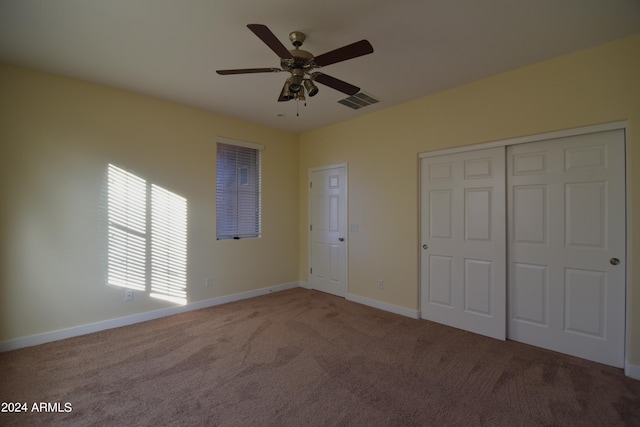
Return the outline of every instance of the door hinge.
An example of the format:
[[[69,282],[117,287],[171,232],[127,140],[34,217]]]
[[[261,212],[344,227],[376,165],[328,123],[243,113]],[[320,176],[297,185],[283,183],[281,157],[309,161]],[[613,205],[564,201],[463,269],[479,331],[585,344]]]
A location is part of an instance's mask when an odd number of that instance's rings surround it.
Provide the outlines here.
[[[312,231],[312,224],[310,224],[310,231]]]
[[[310,274],[312,274],[312,268],[310,268]]]
[[[312,182],[310,182],[310,188],[312,188]]]

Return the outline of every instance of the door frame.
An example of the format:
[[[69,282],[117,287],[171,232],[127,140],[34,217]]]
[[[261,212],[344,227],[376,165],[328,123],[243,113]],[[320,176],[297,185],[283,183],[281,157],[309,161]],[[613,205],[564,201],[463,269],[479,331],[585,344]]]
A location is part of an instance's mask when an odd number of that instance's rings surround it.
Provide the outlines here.
[[[311,275],[310,270],[312,250],[311,231],[310,227],[311,223],[311,214],[312,204],[310,186],[311,188],[311,177],[313,172],[342,168],[344,168],[345,173],[344,194],[346,203],[342,209],[345,216],[345,223],[347,228],[345,231],[345,253],[344,258],[345,265],[344,278],[344,293],[343,297],[346,298],[348,294],[349,260],[349,221],[348,217],[349,209],[348,186],[349,178],[347,161],[308,169],[307,186],[307,222],[306,226],[307,240],[307,287],[311,289]]]
[[[629,187],[630,177],[629,150],[627,142],[628,123],[626,120],[589,126],[512,138],[465,146],[418,153],[419,159],[443,155],[496,147],[506,147],[512,145],[556,139],[571,136],[576,136],[613,130],[623,130],[625,135],[624,147],[625,159],[625,256],[626,263],[625,270],[625,323],[624,356],[624,369],[625,375],[638,379],[640,375],[640,368],[629,363],[628,358],[628,353],[630,338],[630,289],[628,285],[632,276],[629,259],[630,247],[630,240],[628,236],[630,212]],[[422,273],[420,263],[418,263],[418,300],[420,305],[421,297],[421,281]],[[421,221],[419,221],[419,236],[421,236]],[[419,259],[421,241],[417,249]],[[421,193],[421,184],[419,179],[419,196]],[[419,210],[421,205],[419,202]],[[419,211],[419,219],[421,214]]]

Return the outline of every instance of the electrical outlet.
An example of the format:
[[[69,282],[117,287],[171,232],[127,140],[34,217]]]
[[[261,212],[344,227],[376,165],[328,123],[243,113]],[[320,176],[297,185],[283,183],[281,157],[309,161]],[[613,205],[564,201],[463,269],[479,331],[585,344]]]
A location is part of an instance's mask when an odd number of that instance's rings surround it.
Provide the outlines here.
[[[378,289],[383,289],[383,280],[379,279],[378,282]]]
[[[133,299],[133,291],[130,289],[126,289],[125,292],[125,301],[132,301]]]
[[[214,287],[213,286],[213,281],[212,277],[208,276],[210,277],[206,277],[205,283],[205,287],[210,288]]]

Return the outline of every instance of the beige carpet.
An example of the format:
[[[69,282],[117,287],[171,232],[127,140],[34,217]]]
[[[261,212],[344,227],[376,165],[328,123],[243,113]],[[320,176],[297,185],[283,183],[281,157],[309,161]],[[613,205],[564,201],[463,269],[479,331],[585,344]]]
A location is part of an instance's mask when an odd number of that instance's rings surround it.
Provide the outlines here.
[[[144,425],[303,426],[334,425],[380,426],[439,425],[603,425],[640,425],[640,382],[625,377],[621,370],[513,342],[502,342],[421,320],[415,320],[352,303],[336,297],[300,288],[57,342],[0,354],[0,399],[4,402],[27,402],[30,411],[34,402],[59,403],[63,412],[68,401],[71,412],[0,414],[0,425]]]

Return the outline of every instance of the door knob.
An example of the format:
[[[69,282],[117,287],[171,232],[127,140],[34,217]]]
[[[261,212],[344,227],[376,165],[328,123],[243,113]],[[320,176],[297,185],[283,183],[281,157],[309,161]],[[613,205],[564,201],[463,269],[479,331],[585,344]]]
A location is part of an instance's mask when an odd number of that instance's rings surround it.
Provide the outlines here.
[[[337,239],[341,242],[345,241],[344,240],[344,237],[340,237]]]
[[[427,248],[428,250],[428,245],[427,244],[423,244],[422,247],[422,248],[426,250]]]
[[[610,264],[616,266],[614,265],[618,265],[620,262],[621,261],[617,258],[611,258],[610,260]]]

